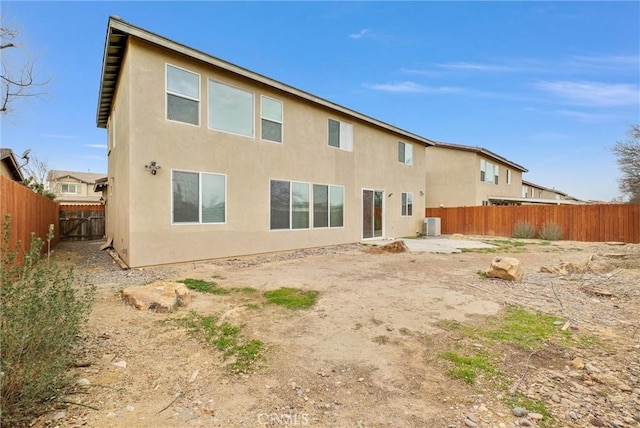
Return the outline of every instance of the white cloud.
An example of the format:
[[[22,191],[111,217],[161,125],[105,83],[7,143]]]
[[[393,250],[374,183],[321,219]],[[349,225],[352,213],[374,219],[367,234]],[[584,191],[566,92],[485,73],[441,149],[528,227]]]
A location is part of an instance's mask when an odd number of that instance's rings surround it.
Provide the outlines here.
[[[588,106],[597,106],[606,107],[636,105],[640,104],[640,89],[637,85],[629,84],[616,84],[582,81],[540,81],[535,86],[539,89],[561,98],[572,104]]]
[[[89,148],[93,148],[106,149],[107,147],[107,145],[105,144],[85,144],[84,146]]]
[[[478,71],[485,72],[508,72],[517,70],[514,67],[502,65],[494,64],[472,63],[466,62],[454,62],[450,63],[443,63],[435,64],[440,68],[460,70]]]
[[[429,87],[410,81],[404,81],[402,82],[370,84],[364,84],[365,87],[374,90],[386,92],[405,93],[421,93],[423,94],[428,93],[432,94],[441,93],[457,93],[461,92],[461,88],[449,87]]]
[[[371,36],[371,31],[368,29],[363,29],[359,31],[361,32],[350,34],[348,37],[352,39],[360,39],[366,36]]]
[[[637,75],[640,65],[640,56],[632,55],[610,55],[608,56],[575,56],[568,59],[568,64],[571,68],[582,72],[605,73],[609,74],[613,73],[618,74],[632,74]]]
[[[611,118],[611,115],[592,113],[585,112],[581,111],[569,110],[557,110],[553,113],[563,116],[575,119],[583,122],[587,122],[591,123],[596,122],[602,122],[607,120]]]

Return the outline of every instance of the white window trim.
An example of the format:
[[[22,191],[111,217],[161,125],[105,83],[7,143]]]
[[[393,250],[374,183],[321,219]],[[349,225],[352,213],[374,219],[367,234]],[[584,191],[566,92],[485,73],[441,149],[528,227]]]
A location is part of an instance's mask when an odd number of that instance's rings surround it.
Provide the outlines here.
[[[256,136],[255,112],[256,108],[255,103],[256,96],[255,92],[246,89],[229,83],[211,78],[208,78],[207,81],[226,86],[233,88],[237,90],[251,94],[252,98],[252,111],[251,115],[252,119],[252,131],[251,135],[237,133],[215,128],[211,126],[209,118],[209,104],[211,100],[207,98],[207,125],[208,129],[213,131],[225,133],[230,135],[234,135],[246,138],[250,138],[254,139]],[[209,92],[209,87],[207,84],[207,96]]]
[[[403,144],[405,148],[405,157],[404,161],[400,161],[398,158],[398,163],[400,163],[404,165],[412,166],[413,164],[413,152],[414,154],[413,148],[413,144],[404,142],[402,141],[398,141],[398,144]],[[411,155],[408,162],[407,160],[407,147],[410,147],[411,153]],[[396,145],[396,152],[398,148]],[[396,159],[397,157],[397,151],[396,153]]]
[[[70,195],[75,195],[80,194],[81,184],[79,183],[59,183],[60,187],[60,192],[61,194]],[[73,192],[71,191],[65,191],[63,190],[63,186],[74,186],[75,190]]]
[[[269,183],[268,202],[269,206],[268,229],[270,232],[303,231],[307,231],[313,229],[317,230],[338,229],[345,229],[345,211],[346,201],[345,186],[341,185],[321,183],[317,183],[283,179],[277,178],[270,178],[268,182]],[[292,226],[293,216],[290,214],[289,223],[289,228],[285,229],[271,229],[271,182],[273,181],[289,182],[291,184],[295,183],[306,184],[309,186],[309,227],[305,228],[300,228],[294,229]],[[313,226],[314,222],[313,196],[313,185],[327,186],[328,195],[328,200],[327,227],[317,227]],[[338,187],[342,189],[343,203],[343,217],[342,226],[331,226],[331,187]],[[292,215],[292,199],[290,195],[289,202],[289,211]]]
[[[511,170],[507,168],[506,171],[506,184],[511,184],[511,178],[512,180],[511,174]]]
[[[353,128],[353,124],[330,117],[327,120],[327,137],[326,139],[328,147],[335,149],[349,152],[353,152],[354,140],[353,142],[354,135]],[[336,147],[329,144],[329,127],[328,129],[329,120],[331,120],[339,123],[339,147]],[[347,138],[348,140],[348,144],[342,144]]]
[[[401,217],[413,217],[414,200],[413,196],[413,192],[401,192]],[[407,195],[407,200],[410,195],[411,201],[411,214],[402,214],[405,208],[403,203],[402,202],[402,195]],[[408,208],[409,204],[407,204],[407,208],[406,210],[408,213]]]
[[[218,225],[223,225],[227,224],[228,216],[228,179],[227,174],[202,171],[189,170],[185,169],[171,168],[170,192],[170,201],[171,199],[170,208],[170,225],[181,226],[205,225],[209,226]],[[173,174],[174,172],[197,173],[199,178],[199,198],[198,215],[199,219],[198,222],[173,222],[173,200],[174,202],[173,193]],[[224,222],[212,222],[202,223],[202,174],[217,175],[224,176],[225,180],[224,196],[225,205]]]
[[[176,65],[169,63],[165,63],[165,95],[164,99],[165,103],[165,120],[169,121],[173,123],[177,123],[195,127],[200,127],[201,117],[201,106],[202,90],[201,85],[202,77],[200,74]],[[168,86],[168,67],[170,66],[198,76],[198,93],[199,97],[197,99],[186,95],[173,92],[169,91]],[[198,113],[197,115],[198,123],[196,124],[170,119],[168,117],[168,102],[166,94],[169,94],[186,99],[198,102]]]
[[[260,140],[270,143],[277,144],[284,144],[284,102],[278,99],[264,95],[260,95]],[[270,118],[263,117],[262,99],[265,98],[281,103],[282,112],[281,110],[282,120],[280,121],[276,121]],[[275,141],[262,138],[262,119],[269,121],[281,124],[281,141]]]

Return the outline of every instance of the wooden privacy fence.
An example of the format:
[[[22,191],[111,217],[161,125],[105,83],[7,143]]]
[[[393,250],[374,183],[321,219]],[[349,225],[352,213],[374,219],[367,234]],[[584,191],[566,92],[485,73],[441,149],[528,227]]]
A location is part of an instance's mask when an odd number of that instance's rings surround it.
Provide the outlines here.
[[[54,236],[50,243],[51,248],[58,244],[60,236],[58,228],[59,204],[35,192],[21,184],[0,175],[0,216],[3,224],[7,214],[11,215],[9,249],[15,249],[17,242],[21,241],[21,249],[27,249],[30,244],[32,232],[44,241],[43,252],[47,250],[47,236],[49,225],[54,224]]]
[[[60,223],[61,239],[66,240],[90,240],[103,238],[105,234],[105,205],[97,204],[95,205],[60,205]]]
[[[630,243],[640,243],[640,204],[599,204],[595,205],[532,205],[510,206],[490,206],[439,208],[426,208],[425,213],[426,217],[441,217],[441,234],[459,233],[469,235],[510,236],[516,223],[528,221],[539,231],[544,223],[556,223],[563,230],[563,239],[580,241],[599,242],[615,241]]]

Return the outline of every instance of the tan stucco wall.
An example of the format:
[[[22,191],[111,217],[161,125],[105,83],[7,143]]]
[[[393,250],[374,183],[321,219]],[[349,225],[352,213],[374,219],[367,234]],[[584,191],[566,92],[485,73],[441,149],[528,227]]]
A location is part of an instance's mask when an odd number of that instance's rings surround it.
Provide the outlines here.
[[[107,234],[114,234],[114,247],[131,267],[258,253],[361,241],[362,228],[361,191],[365,188],[385,191],[385,237],[413,236],[421,229],[424,213],[424,199],[419,193],[424,190],[425,155],[422,144],[321,108],[314,104],[231,75],[179,56],[170,55],[140,41],[131,40],[121,76],[115,105],[118,139],[109,156],[109,172],[112,200],[108,208]],[[269,231],[269,179],[276,179],[345,186],[344,228]],[[172,169],[227,174],[227,224],[171,224]],[[254,92],[256,137],[239,136],[207,129],[207,81],[208,77]],[[201,124],[196,126],[165,120],[165,67],[167,62],[201,74]],[[260,95],[267,95],[284,102],[284,144],[261,141],[259,137]],[[327,145],[327,125],[328,117],[353,124],[353,153],[334,148]],[[397,144],[398,140],[414,144],[412,167],[397,162]],[[401,192],[413,192],[413,217],[401,217]],[[154,159],[162,168],[153,176],[143,166]]]
[[[130,244],[130,214],[129,210],[131,197],[129,189],[130,183],[129,179],[130,173],[129,157],[130,153],[129,144],[131,131],[130,129],[136,121],[129,121],[131,83],[130,74],[132,58],[127,51],[123,60],[107,131],[108,157],[108,184],[105,208],[106,222],[106,234],[108,238],[113,238],[113,247],[125,262],[129,264]]]
[[[459,150],[443,147],[429,147],[425,149],[426,155],[426,189],[425,202],[427,207],[434,207],[479,206],[490,197],[521,197],[522,172],[495,160],[471,151]],[[498,185],[480,181],[480,163],[481,159],[499,166],[499,176]],[[507,169],[511,170],[511,182],[507,185]]]

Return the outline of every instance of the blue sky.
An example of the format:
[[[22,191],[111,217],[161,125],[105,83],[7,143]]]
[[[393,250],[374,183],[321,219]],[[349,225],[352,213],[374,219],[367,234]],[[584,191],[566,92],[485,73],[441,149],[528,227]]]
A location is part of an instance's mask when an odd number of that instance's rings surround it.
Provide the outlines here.
[[[528,168],[523,179],[548,187],[554,187],[582,199],[610,200],[619,195],[617,186],[618,170],[610,148],[617,141],[626,139],[629,127],[640,122],[640,2],[169,2],[67,2],[2,1],[3,24],[19,29],[41,80],[48,80],[43,96],[16,101],[13,112],[1,118],[1,145],[20,153],[27,149],[53,169],[106,172],[106,131],[96,127],[97,98],[108,15],[117,15],[130,23],[432,140],[484,147]],[[19,61],[14,54],[3,53],[7,60]]]

